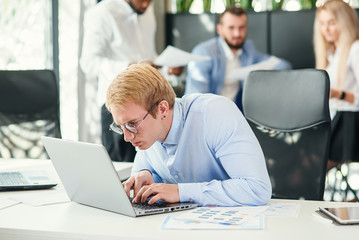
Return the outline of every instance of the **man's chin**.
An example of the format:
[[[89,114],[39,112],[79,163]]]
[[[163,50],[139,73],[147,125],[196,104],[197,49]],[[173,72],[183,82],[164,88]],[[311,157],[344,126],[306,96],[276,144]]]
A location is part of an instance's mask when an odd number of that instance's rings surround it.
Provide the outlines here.
[[[146,9],[142,10],[136,10],[136,13],[139,15],[141,15],[145,13]]]
[[[138,150],[147,150],[149,147],[145,145],[142,145],[143,144],[134,147]]]
[[[231,42],[226,39],[225,40],[228,46],[232,49],[237,49],[237,50],[243,47],[244,41],[244,39],[240,40],[242,41],[237,41]]]
[[[238,49],[237,50],[241,48],[242,48],[243,44],[244,43],[241,43],[237,44],[228,44],[230,48],[234,49]]]
[[[136,8],[130,0],[128,3],[133,10],[136,14],[140,15],[144,14],[147,9],[148,8],[142,9],[144,8],[138,9]]]

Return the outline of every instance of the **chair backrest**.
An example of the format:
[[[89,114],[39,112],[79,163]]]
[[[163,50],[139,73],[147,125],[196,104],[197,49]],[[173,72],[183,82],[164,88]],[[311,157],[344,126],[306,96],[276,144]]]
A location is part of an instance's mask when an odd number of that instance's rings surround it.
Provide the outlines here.
[[[50,70],[18,70],[14,71],[0,71],[0,157],[5,158],[47,158],[47,154],[41,142],[41,136],[46,136],[61,137],[59,114],[59,86],[54,72]]]
[[[246,118],[259,141],[263,150],[272,186],[273,198],[323,200],[330,135],[329,94],[329,76],[324,70],[306,69],[303,70],[262,70],[251,72],[244,84],[243,102],[244,112]]]

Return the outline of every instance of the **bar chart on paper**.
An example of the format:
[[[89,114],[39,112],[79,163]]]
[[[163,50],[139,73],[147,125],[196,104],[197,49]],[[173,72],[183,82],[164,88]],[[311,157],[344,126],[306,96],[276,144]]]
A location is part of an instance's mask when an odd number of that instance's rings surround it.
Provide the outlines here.
[[[229,208],[223,207],[203,207],[197,208],[189,212],[183,214],[177,217],[177,219],[192,220],[200,221],[205,222],[211,222],[225,224],[241,224],[245,222],[263,212],[269,207],[267,206],[260,206],[256,207],[233,207]]]

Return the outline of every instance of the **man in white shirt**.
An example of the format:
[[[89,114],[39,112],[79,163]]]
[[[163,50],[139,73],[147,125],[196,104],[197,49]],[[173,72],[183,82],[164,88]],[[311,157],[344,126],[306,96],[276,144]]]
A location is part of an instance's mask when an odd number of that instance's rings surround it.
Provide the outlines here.
[[[155,41],[156,23],[151,0],[103,0],[91,9],[86,12],[84,20],[84,36],[82,52],[80,63],[83,72],[89,77],[96,77],[98,81],[97,98],[97,102],[101,108],[102,136],[102,142],[111,156],[112,160],[123,161],[133,161],[135,153],[135,149],[123,140],[122,136],[117,136],[110,132],[108,126],[113,122],[112,117],[104,107],[105,97],[107,89],[112,80],[122,71],[130,65],[139,61],[146,60],[151,63],[157,55],[155,48]],[[176,69],[168,69],[169,73],[173,73]]]

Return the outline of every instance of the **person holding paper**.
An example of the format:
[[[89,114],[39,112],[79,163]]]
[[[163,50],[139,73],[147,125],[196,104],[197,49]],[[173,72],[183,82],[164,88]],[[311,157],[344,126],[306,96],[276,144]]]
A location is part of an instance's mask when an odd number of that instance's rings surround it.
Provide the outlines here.
[[[234,101],[242,111],[242,106],[241,102],[242,90],[241,85],[250,71],[260,69],[290,69],[291,65],[289,62],[257,51],[253,43],[250,39],[246,39],[247,29],[247,16],[244,9],[233,6],[229,6],[219,17],[219,24],[217,24],[217,32],[219,36],[201,43],[194,48],[192,53],[198,55],[208,56],[212,59],[209,61],[193,62],[189,64],[187,70],[186,89],[185,93],[212,93],[225,96]]]
[[[329,159],[327,166],[327,171],[345,161],[359,161],[359,56],[359,22],[358,17],[354,9],[346,2],[339,0],[329,0],[317,9],[314,25],[314,47],[316,59],[316,68],[327,70],[330,78],[330,95],[329,106],[332,119],[332,126]]]
[[[149,203],[151,204],[159,200],[170,202],[195,202],[202,206],[211,205],[223,206],[262,205],[267,204],[271,196],[271,185],[266,167],[264,156],[258,141],[245,119],[235,104],[227,98],[212,94],[193,93],[177,99],[171,86],[159,71],[147,64],[134,64],[122,72],[113,80],[107,92],[106,105],[114,120],[110,127],[114,132],[124,135],[124,139],[137,148],[137,152],[132,171],[132,176],[122,184],[130,197],[130,190],[134,189],[134,197],[133,202],[143,202],[150,197]]]
[[[80,65],[84,73],[89,77],[93,77],[97,78],[97,101],[101,110],[102,136],[102,142],[109,153],[112,160],[121,161],[133,161],[135,153],[135,149],[120,137],[115,135],[109,131],[108,126],[113,120],[111,116],[106,110],[104,106],[106,91],[113,78],[121,71],[125,69],[131,64],[145,60],[149,63],[155,66],[152,62],[157,56],[155,48],[155,41],[156,23],[151,0],[103,0],[85,13],[84,21],[84,37]],[[181,67],[167,69],[170,74],[180,75],[182,71]]]

